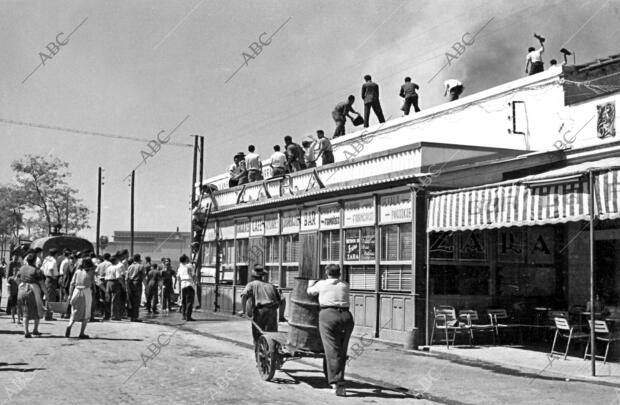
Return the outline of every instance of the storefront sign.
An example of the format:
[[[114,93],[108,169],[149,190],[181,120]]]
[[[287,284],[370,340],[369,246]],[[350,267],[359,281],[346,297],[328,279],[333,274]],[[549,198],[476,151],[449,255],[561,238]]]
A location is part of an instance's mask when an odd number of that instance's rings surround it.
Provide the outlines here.
[[[381,196],[380,201],[380,224],[388,223],[409,222],[412,220],[412,216],[411,193],[402,193],[393,195]]]
[[[352,227],[374,225],[375,219],[375,209],[374,200],[373,197],[355,201],[345,202],[344,211],[344,227]]]
[[[341,225],[341,218],[340,209],[338,205],[319,207],[320,226],[320,230],[339,229]]]
[[[473,231],[465,231],[461,232],[460,237],[459,259],[464,260],[486,260],[487,256],[486,245],[485,240],[486,242],[485,234],[479,230],[475,230]]]
[[[319,226],[319,216],[318,207],[313,207],[311,208],[302,209],[301,214],[301,231],[313,231],[318,230]]]
[[[514,227],[512,228],[505,228],[498,230],[498,261],[501,263],[523,263],[525,258],[524,233],[524,228],[520,227]]]
[[[300,229],[300,220],[299,211],[296,210],[294,211],[283,212],[281,218],[281,233],[283,234],[298,233]]]
[[[556,261],[554,256],[555,248],[554,227],[531,227],[527,229],[528,233],[527,240],[528,238],[528,254],[527,259],[529,264],[552,264]]]
[[[258,216],[256,217],[251,217],[250,222],[250,236],[261,236],[264,234],[265,230],[265,221],[263,216]]]
[[[213,241],[216,239],[215,224],[213,223],[208,225],[207,226],[204,236],[204,241],[207,242]]]
[[[231,221],[227,221],[229,222],[222,222],[220,228],[220,234],[222,239],[225,240],[229,240],[234,239],[235,235],[235,226],[233,222]]]
[[[265,216],[264,221],[264,235],[278,235],[280,232],[280,221],[279,214],[270,214]]]
[[[236,220],[235,224],[236,234],[236,239],[248,238],[250,234],[250,222],[248,218],[241,218]]]

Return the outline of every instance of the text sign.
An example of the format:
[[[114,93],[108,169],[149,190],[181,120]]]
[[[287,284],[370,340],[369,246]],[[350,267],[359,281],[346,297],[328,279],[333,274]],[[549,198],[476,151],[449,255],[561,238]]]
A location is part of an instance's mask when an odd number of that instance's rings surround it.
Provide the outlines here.
[[[335,229],[339,229],[341,225],[341,217],[340,210],[338,205],[334,205],[332,206],[324,207],[320,207],[320,229],[323,230]]]
[[[237,239],[244,238],[248,238],[250,235],[250,222],[248,218],[242,218],[237,220],[236,221],[235,225],[236,229],[236,237]]]
[[[273,214],[265,215],[264,222],[264,235],[278,235],[280,232],[280,221],[279,214]]]
[[[281,230],[282,234],[298,233],[300,229],[300,219],[299,212],[295,210],[295,211],[282,212],[281,223]]]
[[[302,209],[301,214],[301,231],[313,231],[319,229],[319,216],[318,207],[314,207],[312,208]]]
[[[393,195],[383,196],[380,199],[380,223],[386,223],[409,222],[412,220],[412,216],[411,193],[402,193]]]
[[[250,222],[250,236],[261,236],[264,234],[265,228],[265,223],[264,218],[263,216],[260,216],[256,217],[251,217]]]
[[[374,200],[373,197],[355,201],[345,202],[344,219],[344,225],[345,227],[374,225],[375,219],[375,209]]]

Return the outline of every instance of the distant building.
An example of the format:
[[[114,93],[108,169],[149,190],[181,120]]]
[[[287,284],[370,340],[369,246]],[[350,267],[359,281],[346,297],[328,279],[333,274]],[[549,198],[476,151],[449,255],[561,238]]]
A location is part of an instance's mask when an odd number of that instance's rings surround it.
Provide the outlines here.
[[[143,257],[150,256],[153,262],[159,263],[162,257],[171,257],[174,269],[178,265],[179,257],[183,254],[190,254],[189,248],[191,236],[190,232],[181,232],[177,231],[134,231],[134,253],[139,253]],[[113,239],[103,252],[115,253],[116,251],[125,249],[130,250],[130,231],[114,231]]]

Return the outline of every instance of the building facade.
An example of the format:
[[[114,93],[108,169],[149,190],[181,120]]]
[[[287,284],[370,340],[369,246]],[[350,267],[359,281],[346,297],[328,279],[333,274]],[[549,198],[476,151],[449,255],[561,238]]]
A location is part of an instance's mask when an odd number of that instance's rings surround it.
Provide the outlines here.
[[[532,181],[528,176],[554,177],[555,170],[595,161],[605,165],[616,152],[615,105],[618,98],[618,60],[614,58],[585,65],[556,67],[413,115],[404,117],[332,140],[337,163],[270,179],[271,169],[265,164],[264,181],[228,188],[226,175],[216,176],[204,182],[217,187],[197,210],[210,213],[202,240],[202,261],[203,307],[230,313],[240,310],[240,293],[254,264],[259,263],[266,267],[270,282],[279,285],[288,299],[299,268],[309,268],[321,274],[327,264],[338,263],[351,287],[351,307],[358,331],[391,340],[401,340],[415,327],[422,342],[432,318],[433,306],[442,304],[479,309],[511,305],[524,301],[526,305],[564,305],[584,298],[578,287],[583,276],[578,268],[582,235],[577,235],[584,217],[572,216],[559,227],[555,221],[541,221],[516,229],[513,224],[493,217],[497,227],[454,226],[457,222],[479,215],[487,220],[499,212],[496,183]],[[475,190],[488,190],[466,207],[460,205]],[[573,244],[562,250],[562,245],[573,238]],[[540,193],[533,204],[539,208]]]

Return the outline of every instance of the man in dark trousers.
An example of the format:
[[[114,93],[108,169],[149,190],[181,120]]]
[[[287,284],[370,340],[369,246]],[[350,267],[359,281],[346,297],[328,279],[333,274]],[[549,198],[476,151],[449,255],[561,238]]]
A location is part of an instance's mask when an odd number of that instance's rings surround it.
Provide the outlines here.
[[[324,349],[327,366],[328,383],[332,385],[337,396],[346,396],[346,391],[344,383],[344,375],[349,341],[354,325],[353,318],[349,310],[350,301],[349,296],[349,285],[345,282],[340,280],[340,266],[331,264],[326,267],[327,280],[310,281],[307,290],[308,295],[318,295],[320,307],[319,318],[319,330]]]
[[[264,269],[261,265],[256,264],[252,273],[253,280],[247,284],[241,295],[242,300],[241,307],[245,309],[248,298],[253,300],[252,317],[255,324],[264,331],[273,332],[277,332],[278,328],[278,308],[281,303],[281,298],[279,293],[275,286],[262,280],[265,273]],[[252,324],[252,331],[255,347],[260,335],[260,331]],[[243,315],[245,311],[240,311],[238,315]]]
[[[380,123],[386,122],[385,121],[379,99],[379,86],[373,82],[370,75],[366,75],[364,78],[365,82],[362,86],[361,92],[361,96],[364,102],[364,127],[369,127],[369,121],[370,109],[372,108]]]
[[[345,135],[345,129],[346,117],[349,117],[353,122],[354,118],[349,114],[352,112],[359,115],[353,108],[352,106],[356,98],[352,95],[349,95],[347,101],[339,102],[335,107],[332,113],[332,117],[336,124],[336,128],[333,137],[334,138]]]
[[[184,254],[180,257],[180,262],[177,274],[177,278],[180,286],[182,297],[182,303],[181,310],[183,315],[183,319],[187,321],[196,321],[192,318],[192,314],[196,290],[195,289],[195,271],[193,265],[191,264],[188,256]]]
[[[404,103],[401,109],[405,115],[409,114],[411,106],[413,105],[415,113],[420,111],[418,104],[418,95],[416,91],[420,88],[417,84],[412,82],[410,77],[405,77],[404,83],[401,87],[400,92],[400,97],[404,98]]]
[[[161,274],[162,282],[162,310],[166,313],[171,309],[172,303],[172,294],[174,290],[174,282],[176,279],[176,274],[171,265],[170,259],[166,259],[162,260],[164,268]]]
[[[157,264],[152,264],[145,268],[148,272],[146,280],[147,280],[146,287],[146,308],[149,313],[158,314],[157,308],[158,302],[158,287],[161,276]]]
[[[141,255],[136,253],[133,257],[133,263],[128,268],[126,278],[126,283],[128,316],[132,322],[140,322],[139,315],[139,310],[142,293],[143,284],[146,274],[145,266],[141,262]]]

